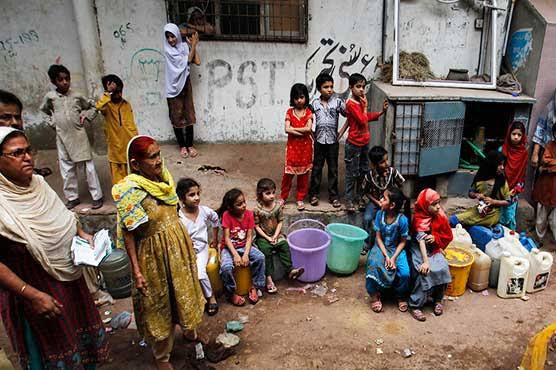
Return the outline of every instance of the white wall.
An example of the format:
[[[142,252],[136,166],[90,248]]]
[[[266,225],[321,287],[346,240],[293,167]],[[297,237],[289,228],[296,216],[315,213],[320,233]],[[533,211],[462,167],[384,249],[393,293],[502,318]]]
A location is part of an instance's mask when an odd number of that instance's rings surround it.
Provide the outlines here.
[[[2,0],[2,20],[0,24],[0,88],[16,93],[22,101],[25,107],[25,120],[27,124],[34,125],[41,122],[43,116],[36,112],[44,95],[52,88],[47,73],[48,67],[54,63],[62,63],[67,66],[71,73],[73,88],[79,91],[84,91],[82,63],[72,4],[71,0],[28,1],[12,0]]]
[[[290,86],[296,82],[303,82],[314,89],[313,79],[324,69],[333,68],[336,92],[348,92],[347,75],[356,72],[372,77],[378,75],[374,68],[381,53],[382,1],[368,0],[321,1],[309,0],[309,35],[307,44],[206,41],[200,44],[201,66],[191,68],[197,117],[196,138],[205,141],[256,141],[263,142],[284,140],[283,117],[288,106]],[[96,0],[104,71],[120,75],[125,80],[124,96],[132,103],[140,132],[153,135],[159,139],[173,139],[173,133],[169,121],[164,89],[163,27],[166,22],[165,2],[161,0]],[[2,79],[10,81],[7,86],[21,96],[32,111],[48,87],[46,69],[59,55],[73,72],[73,82],[78,85],[80,76],[80,56],[70,0],[56,0],[57,6],[43,6],[39,0],[20,2],[9,0],[11,7],[7,7],[11,23],[0,25],[0,34],[12,37],[29,28],[38,29],[41,41],[21,52],[25,57],[19,58],[2,70]],[[431,61],[434,73],[442,75],[451,67],[472,69],[476,66],[479,33],[472,28],[477,13],[469,9],[441,10],[435,0],[403,1],[402,24],[415,38],[410,39],[410,45],[420,45]],[[426,31],[414,25],[417,21],[427,20]],[[391,39],[393,31],[389,28],[387,33]],[[416,38],[424,35],[424,41]]]

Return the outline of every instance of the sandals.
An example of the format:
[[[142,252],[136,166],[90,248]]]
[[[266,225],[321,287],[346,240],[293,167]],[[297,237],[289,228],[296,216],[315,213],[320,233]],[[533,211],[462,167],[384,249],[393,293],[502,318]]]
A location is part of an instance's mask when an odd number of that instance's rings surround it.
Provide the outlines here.
[[[382,311],[383,307],[383,305],[381,301],[379,296],[377,296],[375,300],[371,302],[371,307],[372,311],[376,313],[380,313]]]
[[[180,155],[182,158],[186,158],[189,157],[189,153],[187,148],[186,147],[182,147],[181,149],[180,147]]]
[[[244,306],[246,302],[244,298],[236,294],[233,294],[229,299],[230,303],[231,303],[235,306],[241,307],[239,306]]]
[[[289,279],[295,280],[299,278],[304,272],[304,268],[302,267],[300,268],[292,269],[288,275]]]
[[[410,311],[413,318],[421,322],[422,322],[426,321],[426,317],[424,313],[419,309],[414,309]]]
[[[277,292],[278,290],[274,283],[273,282],[271,283],[267,283],[266,288],[267,293],[272,294],[278,293]]]
[[[356,209],[354,205],[352,204],[354,203],[349,203],[346,205],[346,209],[348,213],[354,213]]]
[[[187,148],[188,153],[191,158],[194,158],[198,156],[198,152],[194,147],[191,147]]]
[[[334,208],[338,208],[341,207],[341,204],[339,200],[337,199],[335,199],[331,201],[331,203]]]
[[[259,300],[259,296],[256,288],[255,287],[251,287],[249,290],[248,295],[248,300],[249,300],[251,304],[256,304]]]
[[[435,316],[439,316],[443,314],[443,305],[440,303],[436,303],[434,307],[433,312]]]
[[[297,210],[299,211],[303,211],[305,210],[305,206],[303,201],[297,201]]]
[[[402,300],[398,300],[398,308],[400,312],[407,312],[408,310],[408,304],[407,302]]]
[[[219,309],[219,305],[216,303],[207,303],[205,307],[206,309],[206,311],[209,316],[213,316],[217,314]]]
[[[310,199],[310,205],[313,206],[317,206],[319,204],[319,200],[318,197],[314,196],[313,195]]]

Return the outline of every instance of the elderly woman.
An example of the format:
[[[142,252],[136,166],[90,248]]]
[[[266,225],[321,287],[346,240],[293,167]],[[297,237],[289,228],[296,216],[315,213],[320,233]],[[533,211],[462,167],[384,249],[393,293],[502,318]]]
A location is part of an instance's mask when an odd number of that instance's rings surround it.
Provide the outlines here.
[[[81,269],[73,265],[70,253],[72,239],[76,234],[92,242],[92,236],[82,230],[74,214],[66,209],[63,203],[41,176],[33,175],[33,160],[28,141],[23,132],[10,127],[0,127],[0,246],[0,303],[2,320],[22,368],[39,369],[63,368],[92,369],[108,356],[107,341],[103,325],[82,277]]]
[[[175,324],[179,324],[183,330],[189,333],[191,341],[197,339],[196,327],[201,323],[205,301],[197,276],[196,255],[190,238],[184,226],[179,220],[176,208],[178,201],[172,177],[163,164],[159,146],[154,139],[148,136],[136,136],[129,142],[127,155],[130,174],[112,188],[112,193],[117,207],[119,220],[118,224],[119,246],[124,244],[130,259],[134,284],[133,291],[133,304],[139,332],[151,346],[155,360],[159,369],[173,369],[169,362],[174,340],[174,332]]]

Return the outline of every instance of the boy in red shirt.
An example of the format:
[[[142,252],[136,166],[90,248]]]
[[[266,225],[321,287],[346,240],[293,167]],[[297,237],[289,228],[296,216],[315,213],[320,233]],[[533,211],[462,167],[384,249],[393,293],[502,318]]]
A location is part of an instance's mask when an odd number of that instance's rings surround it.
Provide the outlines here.
[[[349,83],[352,96],[346,102],[346,121],[339,133],[339,139],[343,136],[344,132],[349,128],[347,140],[345,146],[345,186],[346,206],[347,212],[354,212],[355,208],[354,203],[359,202],[359,193],[358,184],[369,168],[367,153],[369,149],[370,134],[368,124],[369,122],[378,120],[381,115],[385,113],[388,107],[388,102],[385,100],[383,104],[383,110],[380,112],[367,112],[368,104],[365,94],[365,86],[367,82],[363,75],[356,73],[349,76]]]

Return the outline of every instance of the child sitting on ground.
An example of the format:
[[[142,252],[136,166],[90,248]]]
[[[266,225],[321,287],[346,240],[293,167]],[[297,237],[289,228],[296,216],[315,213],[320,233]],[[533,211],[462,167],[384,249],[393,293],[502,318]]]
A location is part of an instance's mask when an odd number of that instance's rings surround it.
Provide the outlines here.
[[[376,233],[376,239],[374,247],[370,251],[367,261],[366,286],[367,291],[370,296],[372,310],[377,313],[382,311],[382,303],[380,297],[380,291],[390,288],[394,289],[398,303],[398,307],[401,312],[406,312],[408,308],[407,299],[409,292],[410,271],[405,249],[406,243],[409,238],[409,221],[404,213],[408,215],[410,207],[409,201],[399,188],[391,187],[384,191],[379,201],[380,209],[376,214],[374,222],[374,229]]]
[[[253,304],[257,303],[259,299],[259,290],[263,289],[265,285],[265,257],[259,250],[253,247],[253,229],[255,228],[254,215],[252,211],[246,209],[246,202],[244,194],[241,190],[235,188],[230,190],[224,195],[222,203],[217,213],[221,218],[221,223],[223,231],[223,237],[221,243],[221,261],[220,274],[224,287],[225,293],[233,305],[242,306],[246,303],[244,298],[236,294],[236,282],[234,276],[234,268],[238,267],[246,267],[250,266],[252,274],[253,284],[249,290],[248,297],[249,301]]]
[[[556,207],[556,124],[551,128],[553,139],[545,145],[543,157],[541,158],[539,170],[540,174],[534,186],[533,195],[533,199],[538,202],[537,207],[536,225],[535,229],[539,238],[543,240],[549,224],[554,238],[556,241],[556,211],[554,210]]]
[[[388,102],[384,100],[382,112],[367,112],[368,104],[365,94],[365,86],[367,82],[364,76],[355,72],[349,78],[349,84],[351,92],[351,96],[346,103],[346,109],[347,119],[340,131],[338,136],[339,140],[343,135],[345,131],[349,128],[348,137],[345,146],[345,186],[346,208],[348,212],[355,212],[355,204],[360,202],[359,186],[362,179],[369,168],[367,155],[369,148],[370,135],[368,123],[376,120],[387,111],[388,106]]]
[[[219,217],[216,212],[208,207],[200,205],[201,186],[193,179],[189,178],[179,179],[177,184],[176,191],[178,197],[181,203],[179,214],[180,219],[186,228],[191,238],[197,258],[197,265],[198,275],[205,298],[207,299],[206,310],[209,316],[215,315],[218,311],[218,305],[212,289],[211,284],[206,269],[209,257],[209,247],[213,248],[217,248],[218,238]],[[209,246],[208,238],[207,221],[212,226],[212,239]]]
[[[48,75],[52,84],[56,86],[56,90],[48,92],[45,96],[40,109],[49,116],[47,123],[56,129],[56,140],[61,176],[63,180],[63,192],[67,201],[66,206],[70,210],[80,204],[78,189],[78,180],[77,169],[85,167],[88,188],[93,200],[92,208],[97,209],[103,206],[103,195],[100,182],[93,161],[91,146],[83,124],[85,120],[91,120],[97,115],[93,103],[84,97],[70,89],[70,72],[64,65],[51,65],[48,71]]]
[[[122,97],[123,86],[123,82],[117,75],[111,74],[103,77],[102,82],[105,92],[96,103],[96,109],[100,111],[105,117],[104,127],[107,143],[107,153],[112,180],[112,184],[116,184],[122,179],[127,176],[127,166],[126,153],[128,142],[135,136],[139,134],[134,119],[133,110],[131,104]]]
[[[319,200],[320,186],[324,164],[326,161],[328,168],[328,194],[329,200],[333,207],[337,208],[341,206],[339,199],[338,184],[338,157],[339,153],[338,130],[338,120],[340,115],[345,116],[346,107],[344,101],[337,96],[333,96],[334,92],[334,80],[329,74],[321,73],[316,77],[316,88],[320,93],[320,97],[313,99],[311,104],[314,111],[315,123],[315,141],[313,165],[311,176],[311,183],[309,193],[310,204],[317,207]]]
[[[507,182],[511,193],[510,204],[501,208],[501,212],[500,223],[515,231],[516,227],[516,214],[518,203],[518,196],[524,191],[526,171],[528,160],[527,138],[524,124],[519,121],[514,121],[508,128],[505,140],[502,148],[502,152],[506,158],[504,169]]]
[[[376,211],[380,208],[380,200],[383,196],[386,189],[395,186],[400,188],[405,181],[404,177],[394,167],[390,166],[388,159],[388,152],[381,146],[374,146],[368,153],[368,157],[371,164],[371,168],[364,176],[362,184],[362,191],[363,199],[367,201],[363,218],[363,227],[369,234],[369,243],[366,244],[362,252],[363,255],[367,252],[372,244],[372,222],[375,218]]]
[[[285,121],[285,131],[288,135],[286,146],[285,165],[281,186],[280,205],[283,205],[287,200],[292,184],[294,176],[297,176],[297,209],[300,211],[305,210],[304,199],[307,194],[309,183],[309,177],[312,166],[313,158],[313,141],[312,130],[313,114],[309,106],[308,88],[301,83],[297,83],[292,86],[290,93],[290,107],[287,111]]]
[[[284,268],[287,272],[290,279],[296,279],[303,274],[304,270],[303,268],[296,269],[292,268],[292,264],[290,251],[288,243],[281,231],[284,219],[282,207],[275,200],[276,185],[272,179],[264,178],[258,181],[256,189],[257,197],[257,205],[254,210],[255,229],[257,233],[256,244],[265,257],[266,291],[271,294],[278,292],[272,277],[274,271],[273,252],[277,253]]]
[[[450,225],[455,226],[458,222],[465,226],[471,226],[480,225],[490,227],[498,223],[500,219],[501,207],[505,207],[510,204],[511,194],[504,173],[504,166],[505,158],[503,154],[497,151],[490,151],[481,165],[474,178],[469,193],[469,197],[478,200],[478,205],[470,208],[461,213],[450,217]]]
[[[411,252],[412,268],[416,277],[410,297],[409,304],[412,316],[419,321],[425,321],[426,317],[422,310],[429,296],[432,297],[434,306],[433,313],[438,316],[443,314],[443,308],[442,301],[447,284],[451,282],[451,277],[447,260],[444,256],[443,251],[454,238],[447,218],[440,204],[440,195],[429,187],[419,193],[415,204],[412,225],[413,233],[415,237],[416,243],[412,243]]]

